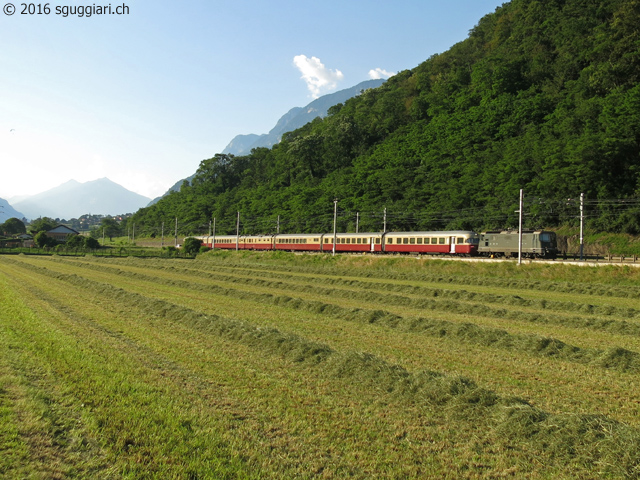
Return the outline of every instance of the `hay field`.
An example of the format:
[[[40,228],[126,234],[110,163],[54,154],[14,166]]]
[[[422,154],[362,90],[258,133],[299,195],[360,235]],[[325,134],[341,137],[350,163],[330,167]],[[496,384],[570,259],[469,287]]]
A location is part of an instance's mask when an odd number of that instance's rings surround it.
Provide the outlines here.
[[[572,267],[557,265],[471,264],[437,260],[223,252],[198,256],[197,260],[0,256],[0,478],[174,478],[178,479],[271,478],[640,478],[640,272],[630,267]]]

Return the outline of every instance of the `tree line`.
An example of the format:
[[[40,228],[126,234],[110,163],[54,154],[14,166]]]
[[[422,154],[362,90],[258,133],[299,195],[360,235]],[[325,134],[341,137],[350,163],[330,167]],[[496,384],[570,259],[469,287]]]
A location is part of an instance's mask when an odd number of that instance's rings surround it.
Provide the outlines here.
[[[272,233],[279,216],[288,219],[288,232],[326,231],[336,197],[342,212],[364,212],[362,229],[379,230],[382,211],[397,212],[394,228],[415,230],[507,228],[517,225],[518,191],[523,188],[529,197],[528,228],[576,224],[575,206],[569,201],[582,193],[597,204],[588,220],[591,230],[640,233],[640,207],[632,202],[620,209],[625,200],[637,198],[640,191],[640,0],[513,0],[480,20],[467,39],[388,80],[385,84],[331,108],[328,115],[284,136],[272,149],[258,148],[246,156],[218,154],[201,162],[193,181],[129,218],[141,234],[158,235],[161,223],[181,219],[181,234],[202,233],[216,217],[220,233],[234,233],[236,212],[241,211],[244,219],[261,219],[243,223],[244,233]],[[412,213],[403,220],[401,212]]]

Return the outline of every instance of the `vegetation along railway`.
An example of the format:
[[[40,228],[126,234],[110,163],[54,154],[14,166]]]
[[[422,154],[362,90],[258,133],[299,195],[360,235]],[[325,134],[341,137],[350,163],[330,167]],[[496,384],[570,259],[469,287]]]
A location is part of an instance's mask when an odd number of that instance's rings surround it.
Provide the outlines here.
[[[258,250],[308,252],[368,253],[397,253],[466,256],[507,257],[518,256],[519,246],[519,233],[510,231],[498,231],[479,233],[471,231],[429,231],[425,232],[327,233],[256,235],[226,235],[196,236],[203,246],[216,249],[239,250]],[[523,231],[522,236],[522,256],[528,258],[555,258],[557,254],[557,244],[555,232],[541,231]]]

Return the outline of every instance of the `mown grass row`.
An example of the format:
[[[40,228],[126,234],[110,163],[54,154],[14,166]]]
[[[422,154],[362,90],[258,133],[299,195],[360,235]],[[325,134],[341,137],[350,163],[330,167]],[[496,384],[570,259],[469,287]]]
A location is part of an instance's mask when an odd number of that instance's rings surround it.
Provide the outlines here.
[[[621,335],[640,336],[640,323],[617,319],[579,316],[555,316],[513,309],[494,308],[480,303],[474,303],[468,299],[475,298],[472,294],[466,301],[438,300],[408,297],[397,295],[379,295],[372,293],[341,289],[317,288],[312,285],[223,275],[208,275],[188,269],[177,268],[173,273],[182,273],[192,277],[212,279],[233,284],[257,286],[276,291],[312,293],[329,298],[355,299],[367,304],[407,306],[417,310],[426,310],[484,317],[494,317],[537,324],[556,325],[579,329],[588,329]],[[248,299],[272,302],[274,298],[293,298],[286,295],[247,293],[243,290],[217,286],[210,283],[199,283],[195,280],[168,279],[152,275],[120,269],[116,267],[92,264],[83,264],[86,268],[101,271],[109,271],[118,275],[158,283]],[[399,317],[377,309],[358,309],[350,309],[348,316],[367,322],[379,321],[391,325],[397,324]],[[453,335],[468,339],[473,338],[481,344],[511,344],[498,341],[505,336],[504,330],[474,327],[477,331],[472,334]],[[630,361],[635,355],[619,347],[613,346],[606,350],[612,354],[612,359],[618,357],[621,361],[616,368],[627,368],[634,370],[635,359]],[[567,357],[580,358],[584,351],[553,339],[549,345],[556,345],[550,351],[574,352]],[[328,314],[336,315],[326,302],[314,301],[306,301],[310,306],[307,310],[317,312],[324,311]],[[609,358],[603,351],[591,350],[596,354],[588,354],[583,358],[596,359],[600,357]],[[452,322],[445,322],[453,327],[444,330],[439,326],[443,336],[454,330],[463,331]],[[575,303],[577,309],[587,312],[592,310]],[[612,365],[616,362],[602,361],[603,365]],[[524,351],[538,351],[533,346]],[[292,305],[305,301],[298,298]],[[421,319],[416,322],[424,325],[425,319]],[[432,320],[435,326],[439,321]],[[485,335],[478,332],[490,332]],[[438,298],[439,292],[434,294]]]
[[[304,311],[328,315],[343,320],[371,324],[375,323],[399,330],[442,338],[448,337],[471,344],[515,351],[531,355],[557,358],[562,360],[591,365],[623,372],[635,373],[640,372],[640,354],[617,346],[610,347],[604,350],[574,346],[553,338],[536,335],[512,334],[502,329],[483,327],[467,322],[460,323],[422,317],[414,318],[406,318],[378,309],[348,308],[325,302],[306,300],[290,296],[265,293],[254,293],[236,289],[200,284],[190,281],[161,279],[155,276],[110,267],[112,273],[149,282],[175,286],[190,290],[196,290],[263,303],[268,303]],[[467,308],[460,305],[452,306],[451,302],[445,302],[439,309],[454,312]],[[262,287],[265,281],[259,280],[231,278],[231,281],[254,285],[257,281]],[[296,285],[274,282],[279,289],[296,290]],[[337,297],[336,290],[328,292],[319,292],[329,297]],[[90,269],[104,270],[100,265],[88,265]],[[417,308],[424,308],[424,303],[420,302]],[[30,267],[40,272],[40,267]],[[498,312],[506,317],[506,313]],[[497,313],[490,311],[489,315]]]
[[[112,269],[92,269],[91,278],[200,310],[223,315],[229,310],[241,318],[251,318],[253,322],[297,332],[321,342],[327,342],[336,348],[348,348],[375,352],[393,363],[399,362],[415,369],[426,368],[458,373],[471,377],[481,384],[489,385],[506,395],[524,396],[552,411],[596,411],[636,425],[637,410],[637,373],[614,373],[625,369],[624,365],[603,370],[594,363],[587,367],[575,368],[580,364],[555,357],[537,355],[515,349],[484,347],[476,340],[469,342],[450,336],[423,335],[385,326],[380,322],[375,322],[368,328],[361,328],[362,322],[352,322],[352,327],[332,321],[329,315],[308,310],[295,310],[284,305],[276,306],[271,302],[252,301],[248,303],[240,296],[219,295],[212,291],[191,286],[192,282],[205,285],[211,284],[247,293],[274,294],[278,291],[228,284],[217,284],[215,280],[195,279],[188,275],[160,271],[151,264],[146,273],[169,281],[162,283],[115,273]],[[624,349],[637,351],[637,343],[633,338],[594,334],[585,329],[575,330],[550,326],[539,330],[535,325],[467,315],[448,315],[446,311],[438,311],[433,320],[450,320],[457,324],[485,325],[495,329],[522,333],[531,338],[549,337],[563,340],[565,344],[600,352],[611,351],[615,360],[624,357]],[[311,293],[295,296],[282,289],[279,296],[367,311],[380,310],[407,319],[419,318],[421,311],[399,307],[379,309],[354,301],[315,296]],[[58,271],[69,273],[90,273],[75,261],[69,261],[76,266],[50,265]],[[127,272],[145,272],[141,265],[132,267],[131,262],[122,262]],[[171,285],[173,279],[187,282],[180,285]],[[225,304],[223,308],[214,307],[213,303]],[[170,262],[174,265],[184,265],[184,262]]]
[[[607,305],[597,305],[568,301],[557,301],[546,299],[525,299],[518,295],[500,295],[475,292],[457,288],[450,289],[401,284],[378,281],[363,281],[351,279],[338,278],[333,276],[329,277],[324,274],[320,277],[305,276],[304,278],[296,277],[296,281],[308,284],[340,286],[366,290],[374,290],[387,293],[392,292],[400,292],[406,295],[461,300],[466,302],[500,304],[563,312],[579,312],[583,314],[594,315],[615,316],[625,318],[640,318],[640,309]],[[258,285],[260,278],[293,280],[291,275],[282,273],[221,266],[211,269],[203,270],[199,268],[176,267],[169,267],[173,273],[186,273],[195,277],[210,278],[214,275],[218,279],[222,281],[237,281],[238,276],[233,277],[228,274],[240,274],[248,277]],[[270,287],[274,285],[280,285],[274,280],[268,280],[263,285]],[[291,283],[279,280],[284,288],[291,288]],[[226,276],[221,271],[227,272]],[[596,295],[594,292],[588,295]]]
[[[410,373],[400,366],[390,364],[372,355],[336,351],[324,345],[309,341],[300,336],[284,333],[276,329],[257,327],[248,323],[218,316],[211,316],[164,301],[150,298],[76,275],[61,274],[37,267],[28,267],[30,272],[89,291],[97,297],[109,299],[120,304],[133,305],[146,314],[158,316],[190,327],[205,333],[223,337],[259,350],[265,354],[288,358],[310,370],[320,369],[323,377],[345,380],[358,385],[365,390],[373,389],[398,398],[404,402],[444,406],[461,418],[466,416],[485,423],[505,442],[525,443],[563,461],[570,456],[576,465],[584,466],[599,474],[634,476],[638,475],[638,460],[635,453],[639,445],[640,436],[637,430],[601,417],[584,415],[554,415],[539,410],[521,400],[501,397],[476,385],[472,382],[458,377],[449,377],[433,372]]]
[[[637,331],[635,325],[624,322],[610,321],[611,316],[626,319],[640,318],[640,309],[633,306],[619,306],[610,304],[594,304],[590,302],[599,303],[596,296],[585,296],[583,301],[554,300],[547,298],[524,298],[519,294],[496,294],[465,290],[451,286],[444,288],[429,287],[404,283],[392,283],[377,279],[362,281],[351,278],[338,278],[324,274],[316,276],[307,275],[301,276],[261,269],[261,267],[251,269],[247,267],[212,266],[209,262],[199,262],[186,267],[168,266],[159,266],[158,270],[204,278],[215,278],[221,281],[229,281],[238,282],[240,276],[245,277],[248,284],[260,285],[259,279],[270,279],[261,285],[274,289],[279,285],[289,288],[288,283],[278,279],[293,281],[296,288],[303,288],[302,285],[333,285],[350,289],[367,290],[375,291],[386,295],[390,292],[399,292],[407,295],[443,299],[452,299],[475,304],[493,304],[556,312],[579,313],[580,317],[575,317],[567,320],[581,327],[586,323],[595,328],[615,333],[635,335]],[[118,262],[114,264],[129,268],[136,265],[136,262]],[[584,315],[610,317],[605,319],[600,318],[585,322]],[[528,321],[540,321],[533,319]],[[145,268],[144,264],[140,267]],[[558,296],[557,292],[553,295]]]
[[[454,262],[436,259],[409,259],[365,256],[360,257],[300,256],[280,252],[275,254],[250,252],[234,255],[230,252],[216,252],[199,257],[201,268],[246,268],[288,273],[322,274],[343,277],[355,277],[459,285],[476,285],[509,288],[523,291],[530,290],[557,292],[573,294],[627,298],[640,298],[636,285],[640,280],[640,269],[628,266],[592,266],[585,268],[563,265],[531,265],[521,268],[513,262],[501,263],[480,263]]]

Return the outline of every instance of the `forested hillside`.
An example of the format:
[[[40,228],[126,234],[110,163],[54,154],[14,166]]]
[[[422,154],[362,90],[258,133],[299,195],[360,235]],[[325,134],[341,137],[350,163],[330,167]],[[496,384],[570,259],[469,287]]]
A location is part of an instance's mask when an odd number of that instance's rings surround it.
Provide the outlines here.
[[[209,221],[216,217],[218,233],[235,232],[236,212],[241,212],[241,228],[246,233],[272,233],[280,214],[281,231],[330,231],[333,217],[333,201],[338,198],[339,230],[355,229],[356,212],[360,212],[360,231],[383,229],[383,209],[387,209],[387,229],[496,228],[516,225],[519,188],[526,190],[526,227],[548,227],[574,221],[578,211],[575,199],[582,191],[587,199],[590,228],[640,233],[640,208],[633,206],[640,191],[640,0],[514,0],[481,19],[467,39],[413,69],[399,73],[380,87],[332,108],[329,115],[287,135],[272,149],[254,149],[250,156],[236,157],[219,154],[202,162],[192,183],[133,216],[137,232],[158,233],[163,220],[170,224],[176,216],[183,234],[207,232]]]

